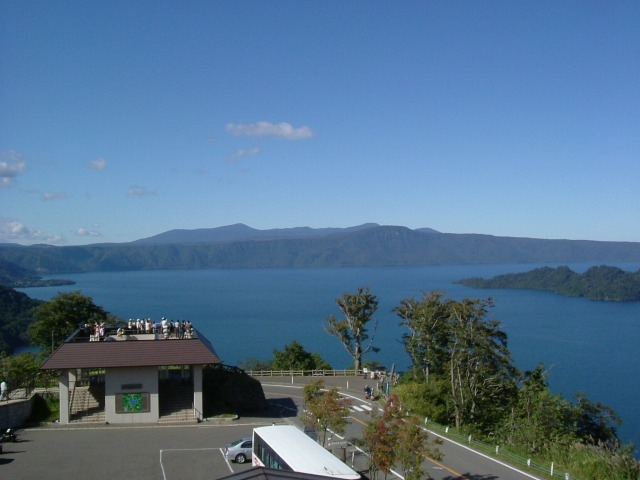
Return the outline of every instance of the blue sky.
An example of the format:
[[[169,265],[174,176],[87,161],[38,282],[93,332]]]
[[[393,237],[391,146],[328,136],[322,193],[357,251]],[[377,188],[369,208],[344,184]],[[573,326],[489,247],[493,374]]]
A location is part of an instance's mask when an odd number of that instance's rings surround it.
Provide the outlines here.
[[[297,227],[345,227],[371,222],[451,232],[523,237],[640,241],[640,2],[411,1],[395,2],[361,1],[186,1],[0,1],[0,242],[70,244],[132,241],[176,228],[193,229],[244,223],[258,229]]]

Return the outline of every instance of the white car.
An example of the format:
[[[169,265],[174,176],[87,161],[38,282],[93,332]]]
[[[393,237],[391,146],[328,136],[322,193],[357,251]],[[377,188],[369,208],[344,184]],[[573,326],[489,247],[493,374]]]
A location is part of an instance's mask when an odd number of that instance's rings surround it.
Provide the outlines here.
[[[245,437],[235,441],[230,444],[226,445],[225,450],[225,458],[240,464],[244,463],[252,458],[252,437]]]

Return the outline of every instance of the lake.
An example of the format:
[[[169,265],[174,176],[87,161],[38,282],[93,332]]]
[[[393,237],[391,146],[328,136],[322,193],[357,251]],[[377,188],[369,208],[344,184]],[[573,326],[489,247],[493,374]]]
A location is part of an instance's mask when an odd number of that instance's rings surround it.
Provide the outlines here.
[[[640,445],[640,421],[637,417],[640,370],[640,302],[615,303],[565,297],[551,293],[519,290],[481,290],[454,284],[456,280],[471,277],[490,277],[501,274],[527,271],[540,265],[467,265],[415,267],[309,269],[255,269],[109,272],[57,276],[71,279],[78,283],[70,286],[21,289],[31,297],[46,300],[63,291],[80,290],[109,312],[122,318],[187,319],[211,341],[223,363],[235,365],[247,358],[266,360],[273,358],[273,352],[296,340],[308,351],[317,353],[335,368],[346,368],[352,361],[339,342],[324,331],[327,315],[340,315],[334,299],[367,285],[379,300],[379,308],[373,318],[379,321],[373,344],[381,348],[380,353],[367,355],[365,359],[377,361],[388,368],[395,363],[397,372],[408,368],[409,360],[400,341],[403,330],[396,315],[390,312],[402,299],[421,296],[422,292],[438,290],[450,298],[493,298],[496,304],[489,317],[500,320],[509,338],[509,346],[517,366],[522,369],[532,369],[541,361],[551,370],[550,385],[554,391],[570,399],[576,392],[586,392],[590,400],[612,406],[625,422],[618,432],[622,440]],[[640,264],[617,264],[622,268],[634,272]],[[591,264],[571,265],[578,273],[586,270]]]

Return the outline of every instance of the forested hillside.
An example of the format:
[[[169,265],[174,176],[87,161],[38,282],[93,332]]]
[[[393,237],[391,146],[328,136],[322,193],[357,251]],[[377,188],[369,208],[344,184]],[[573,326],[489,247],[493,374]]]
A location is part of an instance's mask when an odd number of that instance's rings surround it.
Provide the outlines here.
[[[75,283],[69,280],[59,279],[50,279],[44,280],[33,271],[14,264],[16,263],[9,262],[0,258],[0,285],[4,285],[9,287],[22,288],[29,287],[48,286],[67,285]]]
[[[194,242],[193,238],[204,239],[204,233],[200,232],[194,237],[174,232],[163,240],[157,238],[137,244],[101,244],[81,246],[59,247],[45,245],[23,246],[0,246],[0,258],[39,273],[78,273],[92,271],[113,271],[167,269],[248,268],[295,268],[411,266],[454,264],[498,264],[600,262],[640,262],[640,243],[624,242],[606,242],[499,237],[471,234],[445,234],[426,229],[411,230],[407,227],[367,225],[351,229],[308,231],[261,231],[266,233],[247,232],[245,228],[228,230],[209,237],[218,240],[206,242]],[[161,243],[189,237],[192,243]],[[254,239],[247,241],[246,234],[252,235]]]
[[[621,301],[635,301],[640,300],[640,269],[636,272],[627,272],[617,267],[605,266],[592,267],[582,274],[578,274],[566,266],[555,268],[545,267],[532,270],[524,273],[500,275],[490,279],[472,278],[459,281],[458,283],[475,288],[507,288],[541,290],[549,291],[568,296],[588,298],[594,300]]]
[[[31,313],[33,309],[42,303],[43,301],[32,299],[25,294],[3,285],[0,285],[0,351],[8,354],[12,354],[15,348],[29,343],[26,335],[27,327],[33,320]]]

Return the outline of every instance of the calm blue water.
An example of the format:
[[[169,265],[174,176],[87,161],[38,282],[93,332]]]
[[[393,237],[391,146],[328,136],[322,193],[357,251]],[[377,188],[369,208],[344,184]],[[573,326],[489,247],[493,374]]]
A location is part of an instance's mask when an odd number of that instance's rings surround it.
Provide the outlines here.
[[[30,297],[47,300],[62,291],[80,290],[109,312],[125,319],[139,317],[189,319],[212,343],[224,363],[234,365],[247,358],[272,359],[273,351],[297,340],[309,351],[318,353],[336,368],[345,368],[352,362],[340,343],[324,331],[326,316],[341,314],[334,303],[336,298],[361,286],[369,286],[380,302],[377,314],[378,325],[374,343],[381,351],[366,358],[390,367],[394,362],[397,370],[406,369],[410,362],[399,341],[403,332],[398,319],[391,311],[403,299],[433,290],[440,290],[449,298],[493,298],[496,304],[490,317],[500,320],[509,337],[509,346],[518,367],[529,370],[542,361],[551,371],[550,383],[554,391],[571,399],[576,392],[586,392],[589,398],[613,407],[625,422],[619,431],[621,439],[640,445],[640,420],[636,416],[640,384],[640,303],[606,303],[565,297],[549,293],[512,290],[478,290],[454,284],[456,280],[473,276],[490,277],[498,274],[531,270],[535,265],[484,265],[381,268],[147,271],[64,275],[78,283],[74,286],[23,289]],[[640,264],[622,264],[626,270],[638,270]],[[584,271],[590,265],[570,265],[577,271]]]

